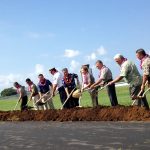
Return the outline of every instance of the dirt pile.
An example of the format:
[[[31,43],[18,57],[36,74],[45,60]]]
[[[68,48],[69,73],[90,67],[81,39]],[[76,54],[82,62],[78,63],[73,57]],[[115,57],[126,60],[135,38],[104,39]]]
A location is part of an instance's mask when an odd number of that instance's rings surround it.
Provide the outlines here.
[[[150,121],[150,112],[149,110],[145,110],[145,108],[134,106],[127,107],[123,106],[111,107],[101,106],[99,106],[95,108],[78,108],[70,109],[56,110],[36,111],[32,110],[28,111],[22,111],[24,112],[18,111],[11,111],[3,112],[5,111],[0,111],[0,120],[3,121]]]

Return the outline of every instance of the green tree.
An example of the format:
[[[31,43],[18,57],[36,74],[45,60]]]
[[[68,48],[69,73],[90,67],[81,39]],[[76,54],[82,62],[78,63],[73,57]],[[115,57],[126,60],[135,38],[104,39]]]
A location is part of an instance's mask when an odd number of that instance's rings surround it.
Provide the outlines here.
[[[16,90],[11,87],[11,88],[4,89],[1,93],[1,95],[2,97],[7,96],[16,95],[17,94]]]

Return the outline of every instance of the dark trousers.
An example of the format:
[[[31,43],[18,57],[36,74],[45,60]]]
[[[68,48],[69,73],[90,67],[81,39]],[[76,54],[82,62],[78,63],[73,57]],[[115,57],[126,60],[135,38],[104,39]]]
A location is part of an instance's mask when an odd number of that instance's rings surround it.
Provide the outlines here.
[[[21,107],[20,105],[21,111],[23,110],[26,110],[27,108],[28,97],[27,96],[23,96],[25,97],[22,97],[21,102]]]
[[[60,97],[61,103],[63,104],[67,98],[66,91],[65,93],[65,88],[63,86],[58,89]],[[67,103],[64,105],[64,108],[68,108],[69,107]]]
[[[92,100],[92,103],[93,107],[99,106],[98,105],[98,89],[95,89],[91,92],[89,92]]]
[[[71,96],[68,100],[68,102],[69,108],[73,108],[74,107],[79,106],[79,98],[76,98],[72,97],[72,94]],[[73,89],[72,88],[68,88],[68,92],[71,93]],[[76,90],[75,88],[74,91]]]
[[[115,84],[111,84],[113,85],[108,85],[107,87],[107,91],[111,104],[111,106],[115,106],[118,105],[118,102],[116,94]]]

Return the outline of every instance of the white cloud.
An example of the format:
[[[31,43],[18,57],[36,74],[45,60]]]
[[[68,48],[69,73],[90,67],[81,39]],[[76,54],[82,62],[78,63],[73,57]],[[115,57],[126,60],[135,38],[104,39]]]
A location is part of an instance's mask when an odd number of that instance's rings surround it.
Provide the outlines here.
[[[23,74],[19,74],[11,73],[7,75],[0,75],[0,91],[4,89],[5,88],[13,87],[13,83],[16,82],[21,83],[19,84],[23,85],[27,86],[25,82],[25,79],[28,78],[29,78],[36,83],[38,82],[38,77],[37,75],[41,73],[45,75],[44,66],[41,64],[36,64],[34,70],[33,68],[33,72],[31,73]]]
[[[90,61],[96,60],[98,56],[103,56],[107,54],[107,53],[106,49],[102,46],[101,45],[98,49],[94,50],[91,54],[86,56],[87,60]]]
[[[66,49],[65,52],[64,57],[69,57],[69,58],[73,57],[78,56],[80,52],[77,50]]]
[[[99,46],[101,47],[96,50],[96,51],[99,56],[103,56],[103,55],[107,54],[107,53],[106,49],[102,46]]]
[[[19,74],[11,74],[13,73],[6,75],[0,75],[0,90],[4,89],[5,88],[13,87],[13,83],[16,82],[20,82],[20,83],[24,82],[25,79],[23,75]]]
[[[35,67],[35,74],[45,73],[44,72],[44,66],[40,64],[36,64]]]
[[[79,70],[80,63],[74,60],[72,60],[70,64],[70,66],[69,70],[72,72],[76,71],[74,72],[76,72],[78,68]]]
[[[89,61],[94,60],[96,60],[97,56],[96,58],[96,53],[95,52],[91,53],[91,54],[87,56],[87,60]]]

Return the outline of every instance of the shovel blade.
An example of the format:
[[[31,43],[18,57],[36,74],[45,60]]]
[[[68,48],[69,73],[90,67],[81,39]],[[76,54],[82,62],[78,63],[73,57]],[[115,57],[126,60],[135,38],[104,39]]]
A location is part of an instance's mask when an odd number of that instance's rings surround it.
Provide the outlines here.
[[[37,105],[40,106],[44,105],[46,103],[40,102],[38,102]]]

